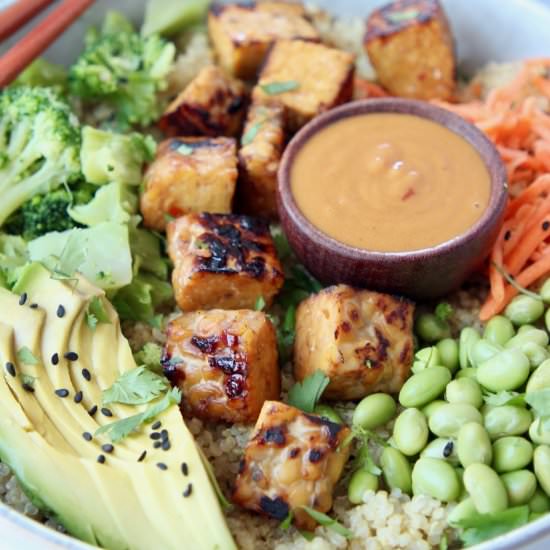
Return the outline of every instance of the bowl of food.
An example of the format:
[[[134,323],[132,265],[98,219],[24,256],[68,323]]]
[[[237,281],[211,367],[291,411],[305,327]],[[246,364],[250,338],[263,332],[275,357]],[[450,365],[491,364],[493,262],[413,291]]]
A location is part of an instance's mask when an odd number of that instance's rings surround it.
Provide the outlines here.
[[[295,549],[313,547],[367,550],[417,548],[543,549],[550,542],[550,439],[548,419],[550,312],[550,265],[547,238],[550,229],[548,9],[538,2],[482,0],[473,9],[468,3],[432,0],[360,1],[322,2],[315,6],[297,2],[115,1],[99,0],[36,61],[0,92],[0,524],[3,545],[10,548],[133,549]],[[362,282],[326,285],[329,263],[315,275],[299,260],[300,248],[281,226],[277,208],[277,172],[293,138],[343,110],[378,108],[408,104],[409,113],[374,113],[364,117],[434,112],[459,134],[440,124],[429,148],[440,149],[455,137],[471,157],[473,144],[481,178],[469,190],[486,194],[470,202],[490,205],[493,190],[482,170],[499,173],[498,164],[479,160],[497,153],[505,167],[509,194],[501,221],[502,191],[495,199],[493,229],[477,239],[488,256],[460,287],[435,301],[384,292]],[[311,162],[321,180],[330,169],[334,145]],[[368,170],[377,170],[378,159],[360,154]],[[351,130],[359,145],[374,133]],[[470,270],[471,250],[455,272]],[[438,272],[447,285],[457,275]],[[408,164],[427,157],[415,151]],[[0,50],[23,38],[26,28]],[[358,192],[352,185],[339,198]]]

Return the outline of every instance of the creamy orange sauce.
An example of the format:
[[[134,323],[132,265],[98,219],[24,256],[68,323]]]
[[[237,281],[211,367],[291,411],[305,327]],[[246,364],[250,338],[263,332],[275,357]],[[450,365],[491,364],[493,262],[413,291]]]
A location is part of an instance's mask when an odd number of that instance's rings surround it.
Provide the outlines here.
[[[467,141],[443,126],[418,116],[392,113],[377,113],[349,117],[326,127],[306,142],[296,156],[291,171],[291,188],[298,206],[307,219],[329,236],[354,247],[391,252],[421,249],[442,243],[466,231],[481,217],[488,204],[490,193],[490,176],[479,154]]]

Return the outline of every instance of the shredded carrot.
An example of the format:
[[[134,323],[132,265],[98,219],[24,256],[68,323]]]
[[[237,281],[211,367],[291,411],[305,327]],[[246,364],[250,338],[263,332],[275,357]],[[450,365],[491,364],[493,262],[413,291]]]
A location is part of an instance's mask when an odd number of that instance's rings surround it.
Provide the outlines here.
[[[477,98],[467,103],[453,104],[442,102],[437,103],[474,123],[494,142],[506,166],[509,186],[509,199],[502,227],[490,255],[491,264],[488,269],[490,292],[480,311],[480,319],[484,321],[501,312],[518,292],[517,285],[510,284],[502,272],[513,278],[517,284],[525,288],[537,282],[539,278],[550,275],[550,58],[527,60],[514,79],[506,85],[495,88],[484,99],[480,99],[481,89],[479,81],[473,83],[466,95]]]

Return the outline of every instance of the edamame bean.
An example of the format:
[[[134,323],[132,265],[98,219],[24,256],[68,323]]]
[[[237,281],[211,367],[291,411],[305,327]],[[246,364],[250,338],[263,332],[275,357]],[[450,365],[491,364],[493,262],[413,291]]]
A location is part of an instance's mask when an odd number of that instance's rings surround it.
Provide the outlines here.
[[[404,383],[399,394],[399,402],[405,407],[422,407],[442,394],[446,386],[451,381],[451,372],[445,367],[436,366],[422,371],[412,376]]]
[[[533,461],[534,472],[540,486],[547,496],[550,496],[550,446],[544,445],[540,445],[534,450]]]
[[[535,369],[529,378],[526,387],[526,392],[529,393],[548,388],[550,388],[550,359],[545,361]]]
[[[412,488],[411,466],[408,461],[402,453],[393,447],[385,447],[380,458],[380,464],[386,485],[391,489],[399,489],[404,493],[411,494]]]
[[[516,335],[507,342],[504,347],[506,349],[522,348],[526,343],[535,343],[543,347],[547,346],[549,342],[549,337],[546,331],[538,329],[534,327],[530,327],[526,329],[526,327],[521,327]]]
[[[478,365],[477,372],[477,381],[483,386],[491,391],[497,392],[505,390],[514,390],[524,384],[528,377],[530,372],[530,366],[529,361],[525,355],[521,350],[515,348],[502,351],[491,358]]]
[[[357,426],[367,429],[374,429],[388,422],[396,413],[397,406],[394,400],[390,395],[382,393],[376,393],[367,396],[361,400],[354,412],[352,422],[353,426]]]
[[[436,438],[427,445],[421,453],[421,457],[430,458],[435,458],[443,460],[455,466],[459,464],[456,448],[456,443],[453,439],[447,438]]]
[[[549,278],[547,279],[546,279],[541,288],[539,292],[539,294],[542,299],[545,303],[550,304],[550,278]]]
[[[509,505],[512,506],[518,506],[528,503],[532,498],[535,493],[537,486],[536,476],[531,472],[527,470],[519,470],[506,473],[501,475],[501,479],[505,486],[507,492]]]
[[[449,403],[467,403],[479,409],[483,403],[483,398],[481,388],[476,380],[469,378],[461,378],[450,382],[446,388],[446,398]]]
[[[531,511],[537,513],[542,513],[546,512],[550,510],[550,499],[538,486],[528,504]]]
[[[412,373],[416,373],[427,368],[440,365],[440,357],[438,349],[434,346],[420,349],[415,355],[415,357],[412,368]]]
[[[526,408],[509,405],[490,407],[484,414],[483,421],[484,426],[492,440],[497,439],[501,437],[515,435],[520,435],[527,432],[532,421],[532,414]]]
[[[319,404],[315,406],[314,413],[332,422],[339,424],[343,424],[343,421],[339,414],[330,406],[325,404]]]
[[[471,351],[471,357],[473,364],[473,366],[477,366],[487,360],[496,355],[501,351],[502,351],[502,347],[497,344],[495,344],[483,339],[480,339],[472,346]]]
[[[531,425],[529,429],[529,436],[531,440],[536,444],[543,444],[550,445],[550,427],[547,422],[543,422],[540,417],[534,420]]]
[[[456,505],[456,506],[449,514],[447,519],[449,524],[456,527],[460,524],[462,520],[470,518],[479,514],[476,509],[472,499],[469,497],[467,497]]]
[[[378,489],[379,481],[377,476],[363,469],[359,469],[352,474],[348,486],[348,498],[351,503],[355,504],[359,504],[363,502],[363,495],[368,491],[372,491],[376,492]]]
[[[550,357],[550,354],[546,348],[541,346],[536,343],[532,342],[528,342],[521,347],[521,351],[525,354],[529,361],[531,370],[537,367]]]
[[[448,368],[451,372],[455,372],[459,365],[458,348],[458,344],[456,340],[451,338],[445,338],[437,343],[436,348],[439,352],[440,364]]]
[[[493,450],[489,436],[483,426],[475,422],[468,422],[460,428],[458,433],[457,446],[457,452],[460,462],[465,468],[474,463],[481,463],[490,465],[493,457]]]
[[[412,456],[420,452],[426,446],[429,433],[426,418],[417,408],[407,408],[397,418],[394,425],[393,434],[393,439],[397,448],[404,454],[408,456]]]
[[[453,403],[441,407],[432,414],[429,420],[429,428],[434,434],[440,437],[451,437],[456,438],[460,429],[465,423],[470,422],[482,423],[482,415],[476,408],[469,404]]]
[[[507,306],[504,313],[507,318],[516,326],[532,323],[541,317],[544,311],[544,304],[542,300],[539,300],[527,295],[518,295]]]
[[[468,367],[468,368],[459,369],[455,376],[456,379],[468,378],[472,378],[477,380],[477,369],[472,367]]]
[[[450,328],[447,322],[441,319],[435,315],[430,313],[423,313],[416,319],[415,328],[416,333],[424,342],[434,343],[442,339],[450,336]]]
[[[516,436],[507,436],[496,440],[493,444],[493,468],[499,473],[509,472],[523,468],[529,464],[533,457],[533,446],[527,439]]]
[[[503,511],[508,507],[508,499],[506,489],[503,482],[495,471],[485,464],[474,463],[470,465],[465,469],[464,476],[464,484],[478,512],[482,514],[489,513],[495,513]]]
[[[473,363],[471,359],[471,351],[473,346],[480,338],[479,334],[473,327],[466,327],[461,330],[459,341],[459,364],[462,369],[473,366]]]
[[[444,502],[451,502],[457,500],[460,495],[461,487],[453,467],[443,460],[432,458],[419,458],[415,464],[412,473],[412,487],[414,495],[427,495]]]
[[[545,314],[545,326],[548,332],[549,330],[550,332],[550,309],[548,309]]]
[[[501,346],[503,346],[514,336],[515,332],[512,322],[506,317],[499,315],[492,317],[487,323],[483,335],[483,339],[494,344]]]
[[[443,400],[436,400],[424,406],[421,410],[424,415],[428,420],[432,414],[439,408],[443,405],[447,404],[447,402]]]

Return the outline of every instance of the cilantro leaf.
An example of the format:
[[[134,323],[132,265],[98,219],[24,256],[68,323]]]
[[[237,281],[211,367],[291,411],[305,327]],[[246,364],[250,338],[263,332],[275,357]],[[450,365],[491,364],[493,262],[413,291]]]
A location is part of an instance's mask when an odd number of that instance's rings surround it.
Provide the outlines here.
[[[241,139],[241,146],[245,146],[249,144],[254,140],[258,133],[265,120],[260,120],[254,124],[249,128],[247,130],[243,135]]]
[[[125,373],[119,377],[111,387],[102,392],[103,400],[103,404],[120,403],[135,405],[147,403],[161,395],[169,386],[167,379],[149,370],[144,366],[140,366]]]
[[[354,538],[354,534],[347,528],[341,524],[336,520],[325,514],[307,506],[301,506],[302,509],[319,524],[326,527],[331,530],[348,539]]]
[[[162,314],[159,314],[155,315],[146,322],[153,328],[157,328],[156,329],[162,330],[164,319],[164,315]]]
[[[87,308],[86,313],[86,321],[89,327],[94,331],[98,323],[111,324],[111,321],[107,313],[99,296],[94,296],[90,301]]]
[[[255,304],[254,309],[257,311],[263,311],[266,306],[266,303],[264,298],[262,297],[264,296],[259,296],[256,301]]]
[[[309,542],[310,542],[315,538],[315,534],[309,531],[303,530],[298,530],[300,534],[303,538]]]
[[[163,398],[159,400],[143,412],[105,425],[99,428],[94,435],[108,434],[112,442],[117,442],[128,436],[142,424],[151,421],[161,413],[172,406],[181,402],[181,394],[180,390],[176,388],[172,388],[169,392],[165,394]]]
[[[314,373],[308,376],[301,382],[297,382],[290,390],[288,396],[288,403],[293,406],[307,413],[313,413],[316,405],[331,380],[320,370],[316,370]]]
[[[454,310],[450,304],[446,302],[441,302],[436,306],[435,310],[435,314],[440,320],[445,321],[453,314]]]
[[[278,257],[282,261],[286,259],[290,256],[292,252],[286,236],[278,225],[271,228],[272,239],[273,238]]]
[[[525,402],[525,398],[524,394],[516,392],[510,391],[501,391],[497,393],[485,392],[483,398],[486,404],[493,406],[513,405],[514,406],[524,406]]]
[[[465,546],[472,546],[507,532],[528,523],[529,513],[529,507],[525,505],[506,509],[507,510],[493,514],[480,514],[470,517],[464,518],[456,524],[464,529],[460,537]]]
[[[448,540],[446,535],[444,534],[441,539],[440,541],[439,548],[441,550],[448,550]]]
[[[31,387],[34,387],[34,382],[35,384],[36,377],[29,375],[25,374],[21,374],[21,376],[20,376],[22,384],[24,384]]]
[[[144,366],[151,371],[158,374],[162,374],[163,371],[161,363],[162,355],[162,349],[158,344],[151,342],[147,342],[141,350],[134,354],[134,358],[137,364],[141,366]]]
[[[21,363],[28,365],[39,365],[39,360],[33,354],[31,350],[28,347],[24,346],[18,350],[16,354],[17,360]]]
[[[289,529],[289,528],[292,523],[294,516],[293,512],[291,509],[285,519],[281,522],[280,527],[281,529],[285,530]]]
[[[298,89],[300,85],[298,81],[292,80],[287,81],[278,81],[259,85],[264,92],[269,95],[276,95]]]

